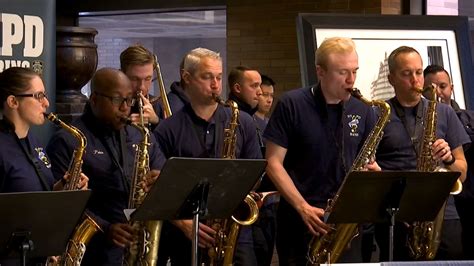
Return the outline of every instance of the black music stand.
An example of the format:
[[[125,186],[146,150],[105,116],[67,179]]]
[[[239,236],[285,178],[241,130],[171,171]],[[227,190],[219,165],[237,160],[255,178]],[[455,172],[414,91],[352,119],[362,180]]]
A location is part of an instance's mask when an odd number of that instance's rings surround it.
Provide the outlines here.
[[[193,219],[193,242],[192,247],[193,265],[197,265],[197,241],[199,226],[199,219],[228,218],[243,200],[263,173],[267,161],[260,159],[227,159],[205,158],[169,158],[163,168],[160,175],[140,207],[131,215],[131,220],[162,220]]]
[[[70,237],[76,225],[80,220],[91,193],[90,189],[86,191],[61,191],[6,193],[0,194],[0,209],[2,212],[2,226],[0,226],[0,258],[6,259],[20,256],[21,265],[26,265],[26,257],[44,257],[61,254],[63,253]]]
[[[355,171],[350,173],[340,191],[340,195],[334,208],[327,218],[327,223],[359,223],[370,222],[375,223],[390,222],[389,243],[389,261],[393,260],[393,233],[395,220],[404,222],[425,221],[433,221],[447,198],[461,172],[429,172],[385,171],[381,172]]]

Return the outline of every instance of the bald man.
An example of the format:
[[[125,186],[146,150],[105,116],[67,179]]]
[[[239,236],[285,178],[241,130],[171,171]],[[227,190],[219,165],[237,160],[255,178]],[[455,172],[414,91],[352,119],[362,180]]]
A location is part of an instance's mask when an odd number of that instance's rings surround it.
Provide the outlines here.
[[[104,232],[96,234],[87,247],[87,249],[82,265],[121,265],[124,250],[133,240],[133,231],[127,221],[123,211],[127,206],[131,186],[130,182],[134,164],[134,156],[135,150],[132,145],[137,144],[142,140],[142,136],[137,129],[124,123],[130,112],[130,108],[134,102],[132,86],[126,75],[117,69],[109,68],[102,68],[96,72],[91,82],[91,95],[83,115],[71,123],[85,134],[87,141],[87,145],[83,160],[82,170],[89,178],[89,187],[93,192],[87,206],[88,212],[99,225]],[[77,148],[78,142],[71,134],[64,130],[59,130],[52,138],[47,149],[51,157],[53,173],[56,179],[61,178],[67,169],[74,150]],[[150,171],[147,178],[156,179],[165,160],[153,137],[149,148],[150,162]]]

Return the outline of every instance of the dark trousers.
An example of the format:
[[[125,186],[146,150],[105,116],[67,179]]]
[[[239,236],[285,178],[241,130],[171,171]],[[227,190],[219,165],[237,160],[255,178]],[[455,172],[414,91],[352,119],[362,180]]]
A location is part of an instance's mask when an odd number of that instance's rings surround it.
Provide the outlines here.
[[[393,254],[393,261],[408,261],[412,260],[409,255],[409,252],[407,246],[407,239],[408,231],[407,226],[401,223],[395,223],[394,233],[393,246],[394,247]],[[375,224],[375,238],[380,250],[380,254],[379,261],[389,261],[389,224]]]
[[[276,218],[277,202],[272,201],[267,204],[265,204],[260,208],[258,220],[254,224],[242,228],[237,247],[234,256],[234,265],[248,265],[269,266],[272,260],[275,241],[276,225]]]
[[[96,233],[92,238],[89,244],[87,245],[85,254],[81,265],[89,265],[93,266],[102,265],[121,265],[123,260],[124,253],[124,249],[113,244],[107,237],[105,233]]]
[[[192,261],[192,255],[191,251],[192,243],[184,234],[182,231],[170,223],[166,221],[163,224],[162,232],[160,237],[160,241],[158,255],[158,266],[166,266],[169,259],[172,266],[178,266],[182,265],[184,266],[191,265]]]
[[[182,231],[170,223],[168,222],[164,222],[160,241],[157,266],[166,266],[168,259],[173,266],[184,266],[191,265],[192,261],[192,255],[191,250],[192,242],[186,237]],[[234,254],[234,265],[241,265],[245,266],[262,265],[258,262],[260,258],[257,258],[254,249],[254,245],[251,237],[252,235],[251,226],[246,226],[241,229],[250,236],[246,241],[238,242]],[[199,257],[202,252],[207,252],[207,250],[199,249]]]
[[[461,258],[462,249],[461,244],[461,228],[459,220],[445,220],[443,223],[443,228],[441,234],[441,242],[434,260],[456,260]],[[401,223],[396,223],[394,235],[394,240],[393,261],[413,261],[413,258],[409,254],[409,250],[407,246],[408,234],[408,230],[407,226]],[[375,237],[380,249],[380,261],[388,261],[389,247],[389,229],[388,225],[382,224],[377,224],[375,230]]]
[[[158,250],[158,266],[166,266],[167,261],[169,260],[173,266],[187,265],[191,265],[192,259],[191,247],[192,245],[191,240],[188,239],[180,229],[173,225],[169,222],[165,221],[161,230],[160,243]]]
[[[474,260],[474,216],[474,199],[465,197],[455,197],[455,202],[458,213],[459,214],[462,227],[462,233],[461,237],[463,249],[463,259]]]
[[[278,224],[277,231],[277,237],[276,242],[280,265],[300,265],[302,266],[307,264],[307,254],[309,243],[312,238],[312,235],[309,231],[297,212],[283,200],[281,200],[277,213],[277,220]],[[350,248],[344,251],[338,262],[362,262],[361,245],[361,237],[357,236],[350,244]]]
[[[463,258],[462,242],[461,240],[462,230],[461,223],[459,219],[452,220],[444,220],[443,225],[440,245],[438,251],[436,255],[435,260],[459,260]]]

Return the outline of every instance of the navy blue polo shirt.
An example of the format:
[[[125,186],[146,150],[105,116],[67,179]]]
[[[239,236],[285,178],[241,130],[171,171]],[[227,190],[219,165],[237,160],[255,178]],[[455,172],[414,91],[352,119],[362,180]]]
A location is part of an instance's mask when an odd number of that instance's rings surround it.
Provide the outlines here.
[[[142,136],[136,128],[128,126],[118,132],[107,127],[94,116],[88,105],[83,115],[71,124],[83,132],[87,139],[87,145],[83,159],[82,171],[90,178],[88,185],[93,192],[86,208],[106,233],[110,224],[127,222],[123,210],[127,208],[130,189],[130,182],[134,164],[135,149],[131,146],[138,143],[142,140]],[[74,149],[76,149],[78,142],[72,135],[63,129],[59,129],[53,136],[48,145],[48,151],[51,155],[53,173],[56,179],[60,178],[67,169]],[[117,263],[122,255],[122,249],[114,249],[115,255],[106,254],[114,247],[104,238],[93,238],[94,251],[86,252],[86,257],[90,257],[91,252],[100,256],[108,255],[107,259],[97,257],[95,261],[100,262]],[[149,149],[150,169],[162,169],[165,159],[152,135]]]
[[[392,109],[390,120],[384,130],[384,134],[376,152],[377,164],[384,170],[416,170],[417,159],[417,155],[409,133],[401,119],[398,115],[391,100],[388,101]],[[449,106],[440,102],[436,107],[437,115],[436,137],[439,139],[444,139],[449,145],[452,150],[465,144],[470,143],[470,140],[467,134],[453,109]],[[445,219],[457,218],[457,214],[452,197],[450,197],[445,215]],[[404,112],[408,123],[415,121],[417,115],[415,111],[411,112]],[[428,104],[428,100],[422,98],[421,104],[423,105],[423,116],[426,112]],[[419,136],[420,142],[423,136]]]
[[[395,110],[392,102],[388,101],[392,109],[390,120],[384,130],[384,134],[376,152],[377,161],[380,167],[384,170],[416,170],[417,156],[411,138],[402,121]],[[436,137],[447,141],[451,150],[470,142],[470,140],[456,114],[452,108],[445,104],[439,103],[437,106],[437,120]],[[416,115],[414,112],[406,112],[405,115],[408,119],[408,121],[412,121]],[[428,100],[422,98],[423,106],[423,115],[428,105]]]
[[[219,105],[210,121],[206,121],[195,114],[190,104],[186,104],[181,110],[174,114],[169,118],[161,122],[154,132],[162,150],[166,158],[173,157],[222,158],[223,131],[226,126],[227,128],[231,118],[231,112],[230,108]],[[237,128],[236,158],[257,159],[262,157],[259,148],[257,137],[255,133],[256,129],[252,119],[248,114],[240,111],[239,118],[239,125]]]
[[[299,192],[310,204],[325,207],[328,199],[333,197],[350,167],[365,139],[372,129],[376,118],[372,108],[358,100],[352,97],[347,102],[337,105],[327,105],[319,86],[302,88],[286,92],[277,104],[264,133],[264,138],[288,150],[284,160],[284,166]]]
[[[19,140],[13,129],[5,128],[7,125],[2,125],[0,132],[0,141],[1,145],[0,154],[0,192],[15,192],[44,191],[51,190],[54,182],[53,175],[51,171],[51,161],[47,156],[44,148],[35,137],[28,133],[25,139]]]
[[[269,119],[265,117],[266,118],[262,119],[256,115],[254,113],[253,117],[259,130],[263,133],[268,123]]]

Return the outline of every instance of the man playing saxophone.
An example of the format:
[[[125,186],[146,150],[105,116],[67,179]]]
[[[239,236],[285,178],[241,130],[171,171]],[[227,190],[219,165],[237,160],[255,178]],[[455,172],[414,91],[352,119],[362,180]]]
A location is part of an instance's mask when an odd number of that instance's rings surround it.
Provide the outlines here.
[[[432,158],[438,166],[443,166],[449,170],[461,172],[461,182],[465,179],[467,166],[462,145],[471,142],[452,108],[444,104],[437,104],[434,111],[437,115],[435,133],[436,140],[426,146],[424,125],[428,125],[427,112],[431,101],[421,97],[420,90],[424,84],[422,59],[418,51],[411,47],[402,46],[392,51],[388,58],[389,73],[388,79],[395,91],[395,97],[387,101],[392,107],[391,117],[377,151],[377,161],[383,170],[420,170],[417,161],[423,154],[423,147],[431,149]],[[396,224],[394,240],[394,260],[412,260],[408,250],[407,239],[409,229],[406,224]],[[380,261],[388,260],[388,226],[382,225],[376,225],[375,236],[380,249]],[[455,211],[454,204],[448,201],[447,210]]]
[[[127,208],[128,197],[130,193],[130,179],[132,175],[135,151],[132,145],[142,142],[142,136],[138,130],[126,124],[130,109],[135,100],[131,84],[125,74],[118,70],[110,68],[98,69],[91,81],[91,95],[83,115],[71,123],[83,132],[87,139],[88,143],[83,159],[82,170],[89,178],[89,188],[93,191],[87,206],[88,212],[91,216],[100,226],[105,234],[95,234],[87,248],[82,265],[122,265],[124,247],[128,246],[134,239],[135,232],[127,222],[123,210]],[[51,139],[47,149],[51,156],[53,174],[59,178],[68,166],[72,152],[77,145],[77,140],[64,130],[60,130]],[[150,171],[146,178],[148,186],[159,175],[159,171],[164,163],[164,158],[160,151],[156,142],[152,140],[149,148],[150,154]]]
[[[312,236],[320,236],[328,232],[329,227],[324,221],[324,210],[328,202],[335,194],[366,138],[373,128],[376,118],[372,108],[351,96],[351,92],[359,66],[354,42],[350,39],[335,37],[324,40],[316,52],[316,73],[319,81],[317,85],[290,91],[283,95],[277,104],[264,133],[266,143],[267,173],[281,194],[280,203],[277,213],[277,248],[280,264],[285,265],[306,265],[308,246]],[[351,249],[347,250],[339,261],[345,262],[362,262],[361,254],[360,237],[356,237],[351,244]],[[370,170],[379,170],[378,166],[373,160],[364,167]]]
[[[220,96],[222,89],[222,59],[218,53],[204,48],[195,48],[184,57],[182,76],[182,85],[191,101],[167,119],[162,121],[154,131],[161,148],[167,158],[174,156],[183,157],[210,158],[219,158],[223,152],[224,129],[228,127],[233,116],[230,109],[217,103],[215,96]],[[160,265],[165,265],[169,257],[173,265],[191,265],[191,257],[192,220],[172,221],[173,227],[168,224],[168,228],[163,228],[158,258]],[[255,133],[256,129],[251,117],[245,113],[241,113],[237,120],[236,135],[235,157],[251,159],[261,158],[257,137]],[[198,240],[201,248],[213,247],[215,231],[210,227],[201,222]],[[204,248],[201,252],[208,252]]]

